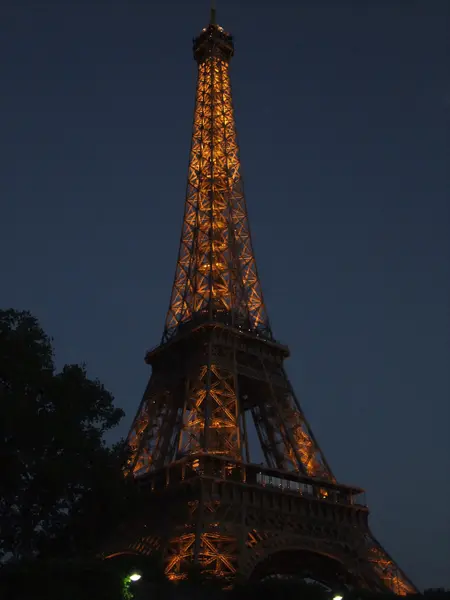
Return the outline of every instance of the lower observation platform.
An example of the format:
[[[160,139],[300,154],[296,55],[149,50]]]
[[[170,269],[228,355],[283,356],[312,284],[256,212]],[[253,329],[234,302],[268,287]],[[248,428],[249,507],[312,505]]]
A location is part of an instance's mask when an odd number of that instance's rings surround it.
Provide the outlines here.
[[[141,476],[135,473],[137,483],[141,489],[156,492],[165,490],[185,484],[196,478],[209,479],[216,483],[232,482],[236,484],[242,484],[247,487],[268,488],[273,492],[277,491],[284,494],[334,503],[347,506],[366,508],[365,491],[361,488],[343,485],[308,477],[294,472],[283,471],[252,463],[248,464],[236,461],[220,455],[214,455],[206,453],[198,453],[183,458],[154,472],[147,472]]]
[[[105,556],[116,557],[121,554],[163,555],[166,575],[170,580],[184,579],[191,565],[198,564],[204,573],[221,578],[225,581],[261,579],[271,575],[293,575],[311,578],[335,589],[340,586],[387,590],[371,567],[368,520],[368,510],[363,489],[320,480],[298,474],[235,461],[223,456],[201,453],[187,456],[165,467],[136,477],[136,483],[140,487],[146,507],[143,514],[135,516],[120,533],[120,544],[109,545]]]

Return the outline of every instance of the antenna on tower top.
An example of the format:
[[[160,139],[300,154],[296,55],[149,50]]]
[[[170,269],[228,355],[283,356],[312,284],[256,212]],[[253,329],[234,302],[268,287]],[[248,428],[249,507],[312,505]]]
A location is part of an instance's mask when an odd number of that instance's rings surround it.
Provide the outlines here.
[[[216,25],[216,4],[215,0],[211,0],[210,22],[211,25]]]

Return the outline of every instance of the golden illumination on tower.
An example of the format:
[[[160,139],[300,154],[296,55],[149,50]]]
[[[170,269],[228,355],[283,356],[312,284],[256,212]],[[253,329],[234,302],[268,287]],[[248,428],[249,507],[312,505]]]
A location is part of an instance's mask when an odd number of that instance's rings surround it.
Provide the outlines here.
[[[233,373],[213,364],[201,366],[199,377],[193,380],[188,393],[186,406],[184,412],[179,445],[179,455],[194,454],[203,451],[213,454],[222,455],[242,460],[240,432],[238,420],[238,403],[236,395],[236,383]],[[210,415],[205,414],[210,407]]]
[[[349,562],[352,577],[377,590],[384,587],[401,596],[417,590],[372,535],[367,526],[368,507],[358,499],[362,491],[338,484],[311,430],[283,367],[290,350],[273,339],[264,303],[251,240],[241,172],[228,65],[234,52],[232,37],[216,24],[213,8],[210,23],[194,41],[194,55],[199,68],[183,224],[176,271],[161,345],[147,353],[146,360],[153,372],[127,439],[130,453],[127,472],[134,475],[144,489],[156,494],[159,511],[143,537],[131,547],[142,554],[163,551],[166,577],[174,581],[185,579],[193,563],[205,574],[220,577],[228,584],[237,574],[249,576],[258,565],[283,548],[336,558],[336,565]],[[266,464],[251,464],[245,416],[251,414]],[[300,562],[290,565],[297,572]],[[330,566],[324,565],[326,577]]]
[[[219,318],[233,325],[246,327],[251,330],[270,336],[270,332],[252,247],[242,182],[230,83],[228,60],[212,55],[198,65],[198,79],[184,219],[177,266],[169,310],[167,315],[164,339],[169,339],[177,332],[180,325],[195,319]]]
[[[391,592],[397,595],[404,596],[411,594],[417,595],[417,590],[413,584],[399,568],[393,560],[379,543],[373,536],[367,536],[366,540],[369,551],[369,560],[377,574]]]
[[[228,579],[235,575],[236,540],[234,537],[222,535],[215,533],[204,533],[200,535],[200,550],[198,558],[198,562],[204,575],[212,575],[217,578]],[[192,564],[194,557],[194,549],[196,541],[196,537],[194,533],[190,533],[177,537],[170,541],[169,552],[169,556],[165,570],[165,573],[169,580],[181,580],[187,578],[186,566]]]
[[[300,472],[304,472],[311,477],[315,477],[330,481],[336,481],[314,437],[300,408],[297,404],[292,394],[287,394],[280,408],[282,415],[281,419],[287,429],[290,433],[292,442],[285,445],[285,449],[284,456],[287,463],[285,467],[288,470],[297,470]]]

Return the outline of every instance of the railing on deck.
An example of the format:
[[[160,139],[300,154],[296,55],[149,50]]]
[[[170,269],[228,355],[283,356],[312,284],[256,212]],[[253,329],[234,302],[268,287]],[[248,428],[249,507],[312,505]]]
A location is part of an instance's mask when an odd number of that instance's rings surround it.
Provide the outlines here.
[[[273,488],[285,493],[298,495],[304,497],[346,505],[359,506],[366,506],[364,491],[360,489],[313,479],[294,472],[284,472],[254,464],[241,463],[219,455],[203,454],[198,454],[185,457],[157,471],[147,473],[137,476],[138,484],[144,488],[155,491],[176,485],[185,480],[201,476],[205,478],[227,481],[233,481],[251,486]]]

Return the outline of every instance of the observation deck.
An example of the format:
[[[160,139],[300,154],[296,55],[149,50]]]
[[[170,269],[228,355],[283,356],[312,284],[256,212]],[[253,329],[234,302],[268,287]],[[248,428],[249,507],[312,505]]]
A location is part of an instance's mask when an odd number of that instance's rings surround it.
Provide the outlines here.
[[[223,28],[211,22],[193,41],[193,49],[194,57],[198,64],[205,62],[208,58],[217,57],[227,62],[229,62],[234,53],[233,35],[225,32]]]
[[[360,488],[308,477],[295,472],[283,471],[252,463],[243,463],[218,455],[198,453],[180,459],[154,472],[148,472],[141,476],[135,472],[136,482],[143,491],[160,492],[171,489],[175,490],[181,486],[194,484],[197,479],[208,480],[212,483],[219,484],[230,483],[236,486],[256,491],[266,490],[272,494],[278,492],[283,495],[345,506],[367,510],[364,490]]]

